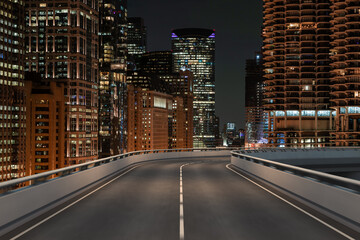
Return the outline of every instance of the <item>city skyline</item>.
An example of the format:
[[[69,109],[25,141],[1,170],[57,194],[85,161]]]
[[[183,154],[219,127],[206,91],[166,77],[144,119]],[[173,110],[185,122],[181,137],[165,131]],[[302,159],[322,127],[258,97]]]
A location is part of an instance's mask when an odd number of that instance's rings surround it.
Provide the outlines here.
[[[304,147],[359,146],[360,118],[358,72],[359,46],[357,9],[346,1],[316,0],[312,1],[288,0],[263,0],[263,29],[261,33],[263,45],[254,61],[261,60],[253,70],[249,58],[247,68],[229,66],[228,73],[233,75],[231,79],[215,76],[218,69],[218,61],[214,58],[223,52],[218,47],[218,32],[213,28],[195,28],[200,21],[191,22],[191,27],[171,29],[171,34],[156,44],[171,43],[171,51],[148,51],[147,32],[153,33],[146,23],[146,16],[128,17],[127,1],[108,0],[104,1],[91,0],[86,2],[78,1],[74,4],[64,4],[59,0],[54,3],[44,3],[38,0],[34,4],[26,2],[25,6],[14,0],[15,7],[2,3],[8,9],[24,8],[24,12],[4,14],[14,20],[9,30],[3,28],[1,60],[5,62],[0,66],[11,69],[15,72],[1,71],[2,84],[7,86],[11,94],[2,94],[3,98],[10,98],[12,114],[3,116],[13,122],[3,124],[6,137],[2,144],[12,144],[12,150],[4,145],[2,153],[13,153],[11,157],[2,155],[6,166],[11,161],[17,164],[3,168],[8,172],[3,178],[21,176],[25,166],[22,162],[24,151],[29,157],[25,167],[32,172],[51,170],[129,151],[126,141],[152,140],[156,138],[157,131],[148,135],[135,135],[130,140],[127,134],[146,122],[147,116],[131,129],[127,117],[128,107],[127,85],[135,75],[140,77],[138,86],[152,88],[157,81],[181,82],[186,85],[191,82],[182,99],[176,98],[179,93],[164,91],[175,96],[167,96],[173,103],[164,108],[173,111],[163,112],[163,125],[160,129],[169,133],[161,140],[164,145],[153,145],[146,148],[173,148],[185,138],[176,129],[184,121],[186,125],[184,135],[189,136],[189,131],[193,127],[193,142],[185,144],[197,148],[221,146],[218,128],[225,123],[233,123],[241,129],[246,128],[237,122],[236,117],[247,116],[247,136],[254,134],[251,141],[266,144],[271,147]],[[188,81],[172,74],[187,70],[192,71],[193,81]],[[239,39],[238,44],[227,44],[233,56],[244,57],[235,47],[242,44]],[[208,24],[216,26],[218,20],[224,16],[213,16],[203,15]],[[141,98],[136,98],[132,108],[140,117],[144,113],[138,107]],[[192,106],[186,106],[184,96],[193,92]],[[200,14],[208,14],[207,9],[217,7],[214,2],[201,9]],[[151,96],[149,103],[144,102],[143,106],[165,107],[154,103]],[[225,83],[228,91],[222,92],[214,87]],[[245,111],[242,107],[245,98],[252,101]],[[234,69],[247,74],[245,79],[233,73]],[[227,102],[224,108],[215,103],[219,100]],[[218,111],[232,113],[231,118],[227,118]],[[244,80],[248,83],[246,87],[237,87]],[[158,10],[171,8],[171,2]],[[10,106],[3,105],[3,110],[9,111]],[[151,112],[151,123],[157,120]],[[220,27],[220,36],[225,36],[225,32]],[[175,15],[169,19],[178,20],[179,15]],[[22,15],[26,21],[17,22]],[[62,90],[65,100],[58,96]],[[1,24],[10,25],[3,18]],[[24,93],[24,79],[28,87]],[[26,142],[22,137],[26,128]],[[185,115],[179,114],[184,107]],[[12,76],[10,82],[4,78]],[[145,83],[144,78],[153,80]],[[26,127],[23,121],[26,113]],[[18,31],[11,34],[12,28]],[[227,61],[219,61],[221,65]]]
[[[0,0],[0,239],[207,239],[360,239],[360,33],[360,0],[182,0],[152,0]]]
[[[200,28],[215,29],[217,33],[216,38],[216,115],[220,117],[221,125],[227,122],[235,122],[239,128],[245,128],[245,67],[246,59],[252,58],[255,51],[259,51],[261,47],[262,1],[252,1],[244,0],[223,2],[202,0],[193,2],[189,0],[183,1],[173,1],[159,0],[148,2],[133,0],[128,3],[128,11],[130,17],[143,17],[148,30],[148,51],[154,51],[171,50],[171,44],[169,40],[171,35],[171,31],[178,28]],[[228,102],[236,103],[236,110],[230,109]]]

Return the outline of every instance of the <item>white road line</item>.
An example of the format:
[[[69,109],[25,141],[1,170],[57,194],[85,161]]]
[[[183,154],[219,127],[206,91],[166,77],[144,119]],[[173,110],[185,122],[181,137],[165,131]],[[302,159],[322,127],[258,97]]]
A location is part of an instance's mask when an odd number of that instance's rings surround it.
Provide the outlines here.
[[[180,166],[180,198],[179,203],[180,207],[179,208],[180,212],[179,219],[179,236],[180,240],[184,240],[184,215],[183,190],[183,184],[182,171],[183,167],[190,164],[191,163],[186,163],[188,164],[182,164],[184,165]]]
[[[46,218],[29,228],[10,239],[10,240],[14,240],[22,236],[28,232],[32,230],[42,224],[54,217],[60,213],[64,211],[77,203],[91,195],[97,191],[101,189],[124,175],[138,167],[142,166],[141,164],[130,169],[113,179],[99,187],[72,203],[63,208]]]
[[[283,198],[264,187],[248,178],[240,173],[234,170],[229,167],[230,164],[227,164],[226,167],[228,169],[247,180],[264,190],[269,193],[281,200],[300,211],[317,221],[324,225],[343,236],[348,239],[351,240],[355,240],[355,239],[343,232],[329,224],[325,222],[301,208]]]

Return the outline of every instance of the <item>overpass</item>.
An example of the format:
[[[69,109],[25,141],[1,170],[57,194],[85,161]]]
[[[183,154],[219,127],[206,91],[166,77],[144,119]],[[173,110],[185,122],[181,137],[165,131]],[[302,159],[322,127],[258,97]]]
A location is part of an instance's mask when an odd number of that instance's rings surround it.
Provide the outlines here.
[[[227,149],[176,149],[133,152],[6,182],[0,183],[0,239],[360,239],[360,192],[360,182],[296,166],[303,165],[307,158],[328,159],[327,163],[335,163],[338,158],[354,161],[359,158],[360,149],[272,149],[231,151]],[[14,190],[14,186],[26,186]]]

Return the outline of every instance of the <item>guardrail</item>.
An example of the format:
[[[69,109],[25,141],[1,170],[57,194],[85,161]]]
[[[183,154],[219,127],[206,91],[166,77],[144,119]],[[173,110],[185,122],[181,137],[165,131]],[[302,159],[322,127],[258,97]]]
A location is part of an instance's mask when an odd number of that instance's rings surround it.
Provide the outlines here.
[[[243,148],[242,150],[238,150],[239,153],[260,153],[279,152],[313,152],[311,151],[318,152],[325,152],[330,150],[341,151],[345,151],[350,149],[352,150],[359,151],[360,153],[360,148],[358,147],[326,147],[320,148],[316,147],[312,148],[292,148],[288,147],[280,148],[266,147],[264,148]]]
[[[97,160],[60,169],[4,182],[0,184],[0,188],[8,190],[20,185],[29,184],[31,185],[5,192],[0,197],[0,236],[18,227],[63,203],[90,190],[105,181],[110,179],[120,172],[129,167],[146,162],[159,160],[186,159],[190,161],[201,158],[216,157],[231,157],[230,151],[235,149],[223,149],[216,148],[212,149],[175,149],[155,150],[131,152]]]
[[[355,180],[334,175],[304,168],[290,165],[269,160],[248,155],[239,152],[248,152],[249,150],[241,150],[236,152],[231,152],[232,156],[243,159],[247,161],[252,162],[275,169],[289,173],[315,181],[334,186],[335,187],[340,187],[345,190],[358,194],[360,194],[360,181]],[[307,151],[311,150],[313,151],[316,149],[286,149],[292,151]],[[265,152],[269,149],[263,150],[250,150],[252,152],[263,151]],[[344,148],[339,148],[339,150],[344,150]],[[327,149],[322,149],[320,151],[324,151]],[[283,150],[279,150],[280,152]],[[268,150],[272,151],[271,149]]]
[[[187,152],[192,152],[215,151],[225,151],[237,150],[240,148],[203,148],[201,149],[167,149],[151,150],[130,152],[118,155],[100,159],[85,163],[75,165],[42,173],[37,174],[3,182],[0,183],[0,194],[6,193],[12,190],[30,186],[40,184],[53,179],[56,178],[62,177],[79,172],[84,171],[91,168],[96,167],[116,161],[129,157],[134,156],[146,154],[161,153]]]
[[[75,165],[42,173],[3,182],[0,182],[0,194],[2,194],[12,190],[39,184],[55,178],[66,176],[74,173],[79,172],[95,167],[125,158],[131,156],[146,154],[158,153],[181,152],[206,151],[222,151],[227,150],[229,151],[236,150],[243,154],[248,153],[254,153],[260,152],[264,153],[269,152],[298,152],[321,151],[325,151],[328,149],[338,149],[339,151],[343,151],[347,149],[355,149],[352,147],[333,148],[328,148],[246,148],[213,148],[191,149],[165,149],[153,150],[139,151],[131,152],[109,157],[100,159],[85,163]]]
[[[358,205],[360,201],[360,181],[337,176],[325,173],[303,168],[261,158],[242,153],[247,151],[242,150],[231,152],[231,163],[236,167],[269,186],[297,201],[355,230],[360,232],[360,209]],[[304,150],[293,150],[299,153]],[[318,150],[308,150],[313,152]],[[332,155],[331,150],[328,155]],[[326,149],[320,150],[319,151],[326,151]],[[288,153],[284,152],[285,156]],[[343,148],[339,149],[341,152]]]

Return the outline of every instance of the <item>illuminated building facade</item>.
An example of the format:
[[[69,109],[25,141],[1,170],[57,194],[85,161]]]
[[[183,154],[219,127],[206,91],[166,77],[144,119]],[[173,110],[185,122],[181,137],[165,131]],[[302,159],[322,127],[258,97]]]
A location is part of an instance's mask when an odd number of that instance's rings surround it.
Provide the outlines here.
[[[194,79],[194,90],[193,88],[194,98],[193,106],[194,116],[193,120],[194,131],[193,144],[194,148],[215,147],[215,131],[214,127],[216,119],[215,112],[215,31],[206,29],[192,29],[178,29],[172,31],[173,68],[175,72],[179,72],[182,70],[189,70],[193,73]]]
[[[1,134],[0,145],[0,182],[9,180],[25,176],[25,106],[24,83],[24,33],[25,29],[24,12],[24,1],[10,0],[5,1],[0,1],[0,91],[0,130]]]
[[[360,146],[360,44],[360,25],[359,27],[360,17],[359,12],[360,6],[360,2],[356,0],[332,0],[332,32],[333,30],[332,41],[331,58],[333,62],[332,64],[333,70],[332,69],[333,76],[331,80],[331,96],[332,107],[336,112],[336,125],[333,133],[334,139],[333,140],[336,146]]]
[[[180,73],[162,74],[158,75],[159,79],[165,82],[169,85],[171,93],[173,97],[173,123],[172,132],[173,130],[172,139],[172,143],[169,147],[174,149],[177,148],[193,148],[193,91],[193,76],[192,72],[188,71],[180,71]]]
[[[25,17],[26,23],[26,70],[39,73],[44,81],[64,83],[65,107],[65,165],[71,165],[97,159],[98,155],[98,94],[99,72],[99,42],[98,38],[99,20],[98,12],[99,8],[97,0],[82,1],[78,0],[57,0],[51,1],[27,0]]]
[[[44,82],[38,74],[30,73],[32,74],[26,74],[25,84],[26,88],[26,144],[27,142],[26,153],[27,158],[26,163],[26,175],[32,175],[60,168],[65,167],[64,155],[65,151],[65,107],[64,84],[53,81]]]
[[[266,116],[264,112],[263,103],[264,84],[263,71],[263,62],[261,53],[256,53],[254,59],[248,59],[246,62],[245,93],[246,122],[246,138],[245,138],[247,146],[255,146],[255,144],[261,144],[265,142],[264,135],[264,128],[266,124]]]
[[[100,3],[100,30],[99,34],[100,46],[100,59],[99,110],[99,157],[106,157],[119,154],[125,151],[127,146],[126,141],[126,112],[126,97],[127,89],[126,85],[127,55],[126,41],[127,19],[127,1],[111,0],[102,0]]]
[[[178,73],[172,73],[172,55],[170,51],[160,51],[158,52],[150,52],[143,55],[141,59],[141,71],[130,72],[128,79],[128,83],[143,87],[143,88],[152,89],[155,87],[157,91],[169,93],[173,96],[173,108],[172,133],[171,141],[169,141],[169,148],[193,148],[193,74],[189,71],[181,71]]]
[[[169,94],[164,93],[157,91],[151,90],[130,84],[128,86],[128,151],[152,150],[157,149],[168,149],[172,136],[172,122],[173,114],[172,110],[173,102],[173,97]]]
[[[330,133],[334,123],[334,114],[330,107],[330,60],[331,11],[330,0],[315,0],[311,1],[297,0],[264,0],[263,45],[265,80],[264,106],[268,115],[269,127],[268,134],[268,145],[274,147],[321,147],[331,145]]]
[[[128,73],[127,80],[129,92],[128,97],[128,130],[129,134],[128,139],[128,149],[137,150],[159,149],[162,145],[156,144],[160,142],[164,145],[164,141],[163,125],[158,125],[157,122],[165,122],[165,117],[167,120],[167,143],[166,148],[172,149],[177,148],[192,148],[193,137],[192,116],[193,95],[192,92],[192,74],[188,71],[180,73],[164,74],[157,75],[133,71]],[[149,132],[154,137],[149,139]],[[145,133],[147,137],[140,135]],[[159,102],[166,103],[161,105]],[[144,141],[148,141],[146,145]],[[152,112],[156,113],[155,116]]]
[[[144,24],[144,22],[143,18],[137,17],[130,17],[132,18],[128,18],[127,29],[127,38],[128,60],[128,68],[131,70],[138,70],[138,67],[141,56],[146,52],[147,48],[147,30]]]
[[[223,146],[223,140],[222,135],[220,131],[220,118],[217,116],[216,116],[214,124],[215,133],[216,147]]]

